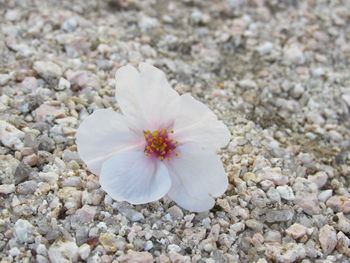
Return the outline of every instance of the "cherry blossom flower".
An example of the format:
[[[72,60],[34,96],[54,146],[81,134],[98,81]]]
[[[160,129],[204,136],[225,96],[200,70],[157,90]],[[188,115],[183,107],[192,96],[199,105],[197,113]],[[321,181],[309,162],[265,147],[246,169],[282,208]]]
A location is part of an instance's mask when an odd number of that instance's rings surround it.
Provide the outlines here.
[[[93,114],[84,119],[76,134],[78,153],[90,171],[99,176],[101,187],[114,199],[118,201],[127,201],[132,204],[142,204],[155,201],[167,195],[180,206],[188,210],[196,212],[206,211],[213,207],[215,198],[221,195],[226,191],[228,184],[227,177],[220,158],[216,154],[217,150],[226,145],[230,139],[231,135],[224,123],[218,120],[214,113],[206,106],[188,94],[180,95],[171,87],[162,71],[147,63],[140,63],[138,70],[130,65],[122,67],[116,72],[116,99],[121,110],[122,114],[109,109],[96,110]]]

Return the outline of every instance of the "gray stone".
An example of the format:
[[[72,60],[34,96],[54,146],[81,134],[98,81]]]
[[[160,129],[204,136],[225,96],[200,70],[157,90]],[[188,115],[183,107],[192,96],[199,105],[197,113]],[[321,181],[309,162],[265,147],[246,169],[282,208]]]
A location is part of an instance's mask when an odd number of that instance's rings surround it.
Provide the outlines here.
[[[20,194],[25,194],[23,195],[32,194],[36,191],[37,187],[37,182],[30,180],[31,181],[26,181],[22,183],[17,186],[17,192]]]
[[[17,220],[14,226],[14,233],[17,240],[21,243],[27,243],[32,242],[34,241],[34,237],[35,229],[33,225],[28,221],[23,219],[18,219],[20,220]]]
[[[254,219],[250,219],[246,221],[246,226],[251,229],[255,231],[256,232],[260,232],[264,229],[263,228],[264,225],[260,222]]]
[[[281,222],[285,222],[289,221],[293,218],[294,214],[294,211],[291,209],[284,209],[272,210],[272,209],[266,211],[266,221],[269,223]]]
[[[118,204],[117,204],[116,208],[118,211],[119,212],[130,220],[130,221],[135,222],[141,221],[144,220],[144,215],[130,207],[125,203],[120,203]]]

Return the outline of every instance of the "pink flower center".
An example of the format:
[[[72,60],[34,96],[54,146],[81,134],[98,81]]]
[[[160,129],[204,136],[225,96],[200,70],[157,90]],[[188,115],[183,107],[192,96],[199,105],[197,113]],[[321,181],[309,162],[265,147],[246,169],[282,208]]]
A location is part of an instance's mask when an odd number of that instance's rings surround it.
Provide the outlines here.
[[[178,143],[178,142],[173,140],[169,138],[169,133],[174,133],[174,131],[172,131],[168,132],[167,128],[162,130],[156,130],[152,132],[148,130],[144,131],[144,135],[146,142],[147,143],[144,151],[146,156],[153,156],[162,160],[166,159],[166,160],[170,161],[170,159],[173,155],[178,156],[179,156],[179,154],[174,152]]]

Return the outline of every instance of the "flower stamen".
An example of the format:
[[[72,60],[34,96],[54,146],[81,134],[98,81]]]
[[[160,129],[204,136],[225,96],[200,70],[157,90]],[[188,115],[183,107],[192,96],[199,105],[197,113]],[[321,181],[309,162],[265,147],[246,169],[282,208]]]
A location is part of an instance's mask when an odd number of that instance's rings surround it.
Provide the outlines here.
[[[166,128],[161,130],[156,130],[152,132],[148,130],[144,132],[144,136],[147,144],[144,150],[146,156],[154,156],[160,160],[162,161],[166,159],[168,161],[170,161],[172,156],[179,156],[179,154],[173,152],[178,142],[173,140],[169,138],[169,134],[175,132],[173,131],[168,131]]]

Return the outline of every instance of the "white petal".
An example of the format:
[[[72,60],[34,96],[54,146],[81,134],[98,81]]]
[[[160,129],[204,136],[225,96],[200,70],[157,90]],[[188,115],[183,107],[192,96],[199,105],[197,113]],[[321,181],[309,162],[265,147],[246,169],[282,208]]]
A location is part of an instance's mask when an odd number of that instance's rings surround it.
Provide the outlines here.
[[[140,127],[145,126],[144,122],[143,113],[140,104],[140,75],[137,69],[130,65],[120,67],[116,73],[116,99],[120,108],[123,113],[127,118],[129,123],[131,123],[136,129]]]
[[[135,130],[154,130],[168,126],[173,120],[169,120],[168,116],[164,115],[165,108],[179,97],[178,93],[172,89],[166,78],[165,74],[159,69],[147,63],[140,63],[139,68],[140,72],[130,65],[122,67],[116,72],[116,99],[122,111],[126,116],[128,120],[132,125]]]
[[[186,93],[180,97],[172,107],[173,113],[166,113],[169,115],[173,115],[172,119],[176,119],[173,128],[175,137],[180,143],[193,142],[197,143],[209,150],[215,151],[224,146],[229,142],[231,135],[227,127],[222,121],[218,120],[214,113],[205,105]]]
[[[213,207],[214,203],[213,197],[221,196],[226,191],[228,184],[228,180],[221,161],[215,153],[207,151],[196,144],[191,143],[176,147],[176,152],[180,153],[180,156],[176,157],[174,156],[172,160],[166,164],[169,170],[172,182],[172,186],[168,194],[170,198],[174,200],[177,204],[186,209],[191,211],[198,212],[206,211]]]
[[[110,109],[102,109],[96,111],[91,115],[84,119],[77,131],[76,138],[78,153],[81,158],[86,164],[90,171],[98,175],[100,171],[103,162],[112,156],[119,152],[131,149],[140,148],[144,147],[144,138],[137,135],[130,131],[123,118],[120,114]]]
[[[167,107],[174,101],[179,97],[178,93],[172,88],[168,82],[164,72],[153,66],[149,64],[145,63],[139,63],[140,77],[140,95],[142,99],[142,109],[146,118],[148,119],[149,127],[147,128],[154,130],[154,129],[163,128],[168,125],[168,116],[164,116],[164,112]]]
[[[110,158],[103,164],[100,179],[100,183],[103,189],[114,199],[120,201],[127,201],[133,204],[141,204],[155,201],[163,197],[169,190],[171,185],[171,181],[167,169],[162,162],[146,157],[143,151],[131,151],[118,154]]]

